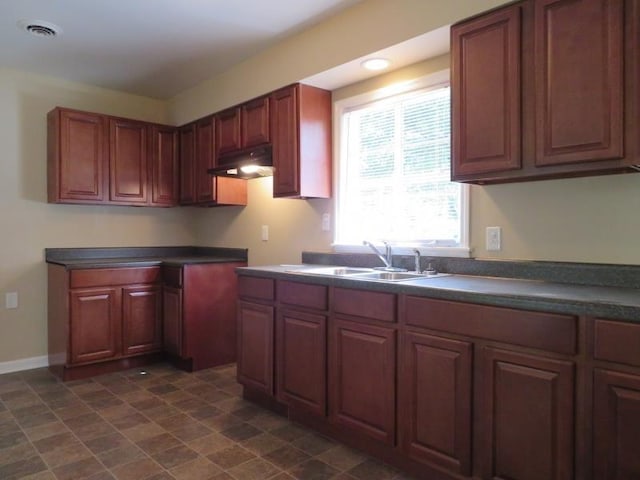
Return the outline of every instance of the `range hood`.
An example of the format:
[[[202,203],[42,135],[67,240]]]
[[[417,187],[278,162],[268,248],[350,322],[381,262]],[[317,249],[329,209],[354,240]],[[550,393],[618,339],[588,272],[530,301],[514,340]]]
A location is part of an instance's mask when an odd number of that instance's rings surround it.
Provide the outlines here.
[[[273,174],[272,147],[269,145],[224,156],[219,157],[215,168],[208,169],[207,172],[211,175],[245,179],[250,179],[274,175]]]

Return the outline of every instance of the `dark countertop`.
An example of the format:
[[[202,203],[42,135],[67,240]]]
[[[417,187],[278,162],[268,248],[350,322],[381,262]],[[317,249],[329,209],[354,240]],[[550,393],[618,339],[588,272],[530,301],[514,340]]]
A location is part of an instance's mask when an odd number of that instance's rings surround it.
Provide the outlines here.
[[[139,267],[165,265],[178,267],[191,264],[214,263],[247,262],[247,249],[207,247],[126,247],[124,248],[113,248],[45,249],[45,259],[47,263],[62,265],[69,269]]]
[[[317,267],[320,265],[273,265],[275,266],[237,268],[239,275],[249,275],[358,289],[364,289],[421,296],[439,299],[523,309],[636,321],[640,322],[640,289],[620,287],[580,285],[537,280],[463,275],[456,274],[431,278],[427,277],[398,282],[386,282],[374,280],[357,280],[342,276],[328,276],[303,273],[305,268]]]

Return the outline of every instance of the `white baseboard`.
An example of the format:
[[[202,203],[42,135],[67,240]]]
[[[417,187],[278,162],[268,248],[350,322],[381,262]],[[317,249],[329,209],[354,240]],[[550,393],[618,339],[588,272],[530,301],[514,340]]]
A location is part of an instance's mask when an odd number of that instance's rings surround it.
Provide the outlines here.
[[[49,364],[47,355],[41,356],[28,358],[11,361],[4,362],[0,362],[0,374],[10,373],[38,368],[47,367]]]

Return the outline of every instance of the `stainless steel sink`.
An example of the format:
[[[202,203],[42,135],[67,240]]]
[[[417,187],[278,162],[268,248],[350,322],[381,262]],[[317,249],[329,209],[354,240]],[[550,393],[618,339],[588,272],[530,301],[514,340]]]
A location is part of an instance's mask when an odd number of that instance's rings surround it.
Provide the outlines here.
[[[320,267],[316,268],[301,269],[296,271],[296,273],[319,275],[338,276],[349,276],[353,275],[366,273],[373,272],[373,270],[368,268],[344,267]]]
[[[351,275],[350,278],[354,279],[363,280],[376,280],[396,282],[401,281],[413,280],[419,278],[426,278],[424,274],[405,272],[395,272],[377,271],[375,272],[364,273]]]

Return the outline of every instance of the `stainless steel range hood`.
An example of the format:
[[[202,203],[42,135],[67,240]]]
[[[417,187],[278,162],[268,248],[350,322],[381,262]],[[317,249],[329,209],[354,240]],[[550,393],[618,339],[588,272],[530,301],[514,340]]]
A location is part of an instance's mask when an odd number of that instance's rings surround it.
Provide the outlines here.
[[[212,175],[244,179],[249,179],[269,176],[273,175],[272,149],[270,145],[257,148],[218,158],[217,165],[215,168],[208,169],[207,172]]]

